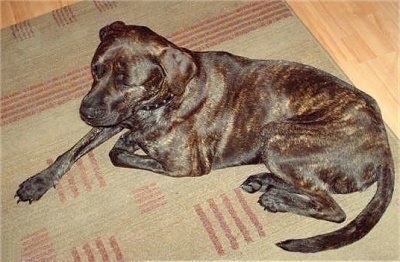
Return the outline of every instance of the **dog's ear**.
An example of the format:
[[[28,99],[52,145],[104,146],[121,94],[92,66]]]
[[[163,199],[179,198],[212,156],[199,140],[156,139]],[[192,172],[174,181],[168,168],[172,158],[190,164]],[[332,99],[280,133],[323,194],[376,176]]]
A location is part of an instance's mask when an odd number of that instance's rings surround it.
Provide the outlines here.
[[[125,23],[121,21],[115,21],[113,23],[102,28],[99,33],[100,40],[103,41],[108,37],[116,34],[116,33],[124,31],[126,27]]]
[[[181,95],[184,91],[186,86],[193,77],[197,71],[197,67],[191,55],[183,50],[170,46],[163,50],[160,56],[160,62],[161,66],[165,72],[164,84],[167,84],[170,91],[175,95]]]

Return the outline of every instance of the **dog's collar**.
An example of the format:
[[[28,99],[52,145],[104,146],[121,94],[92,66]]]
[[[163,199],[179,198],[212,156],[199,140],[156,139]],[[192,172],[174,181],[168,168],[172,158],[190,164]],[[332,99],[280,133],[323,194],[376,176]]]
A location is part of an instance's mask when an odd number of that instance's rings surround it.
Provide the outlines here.
[[[144,110],[148,111],[157,109],[164,106],[170,102],[174,97],[174,95],[173,94],[169,94],[167,97],[162,100],[161,101],[152,103],[146,104],[142,107],[142,110]]]

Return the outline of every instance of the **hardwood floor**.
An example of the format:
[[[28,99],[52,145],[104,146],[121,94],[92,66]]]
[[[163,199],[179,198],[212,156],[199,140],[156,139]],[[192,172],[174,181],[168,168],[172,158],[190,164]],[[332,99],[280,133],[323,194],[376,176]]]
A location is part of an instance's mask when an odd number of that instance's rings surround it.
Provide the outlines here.
[[[5,1],[1,0],[1,28],[3,28],[14,24],[31,18],[36,17],[71,4],[80,1],[78,0],[66,0],[28,1]]]
[[[396,134],[400,138],[400,100],[399,77],[400,72],[399,61],[399,36],[400,32],[399,23],[400,12],[399,14],[400,1],[306,1],[288,0],[289,4],[295,12],[356,86],[369,94],[378,101],[385,120]]]
[[[308,1],[288,0],[289,4],[295,12],[356,86],[374,97],[379,103],[385,120],[398,137],[400,137],[400,117],[399,60],[400,27],[399,23],[400,11],[400,1],[334,1],[312,0]],[[16,23],[45,13],[78,1],[79,0],[56,0],[58,1],[31,2],[1,1],[2,10],[1,29]]]

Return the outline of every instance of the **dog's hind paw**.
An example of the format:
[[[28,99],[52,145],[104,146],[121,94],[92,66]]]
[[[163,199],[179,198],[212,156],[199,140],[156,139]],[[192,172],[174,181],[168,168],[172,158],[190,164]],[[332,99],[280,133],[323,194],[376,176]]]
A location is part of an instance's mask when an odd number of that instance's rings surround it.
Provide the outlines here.
[[[240,187],[245,191],[249,193],[254,193],[258,191],[262,188],[262,180],[260,179],[260,175],[252,175],[245,180]]]
[[[265,211],[268,211],[274,213],[278,212],[278,210],[282,212],[283,210],[280,208],[279,207],[284,203],[279,203],[282,201],[275,201],[278,199],[274,198],[274,196],[267,193],[265,193],[261,195],[258,201],[259,205],[263,207]]]
[[[299,193],[299,190],[297,189],[292,185],[291,185],[284,181],[280,178],[272,173],[262,173],[250,176],[242,183],[241,188],[247,192],[250,193],[254,193],[258,191],[261,192],[266,192],[272,188],[277,188],[290,192],[295,193]]]
[[[30,205],[34,201],[38,201],[51,187],[55,187],[56,184],[54,180],[54,177],[48,169],[47,169],[29,178],[19,185],[19,187],[14,197],[14,198],[18,198],[17,203],[24,202],[28,201]]]

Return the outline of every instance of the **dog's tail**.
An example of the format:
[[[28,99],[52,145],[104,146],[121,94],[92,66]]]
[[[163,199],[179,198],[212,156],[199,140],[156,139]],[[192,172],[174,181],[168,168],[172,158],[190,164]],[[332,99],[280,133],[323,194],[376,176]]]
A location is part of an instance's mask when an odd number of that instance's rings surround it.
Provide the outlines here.
[[[394,172],[393,161],[380,169],[380,174],[378,174],[377,186],[377,190],[372,199],[356,218],[343,228],[333,232],[303,239],[291,239],[276,244],[284,250],[295,252],[312,253],[326,250],[339,248],[350,244],[357,241],[363,237],[375,226],[382,216],[389,204],[391,200],[394,188]]]

